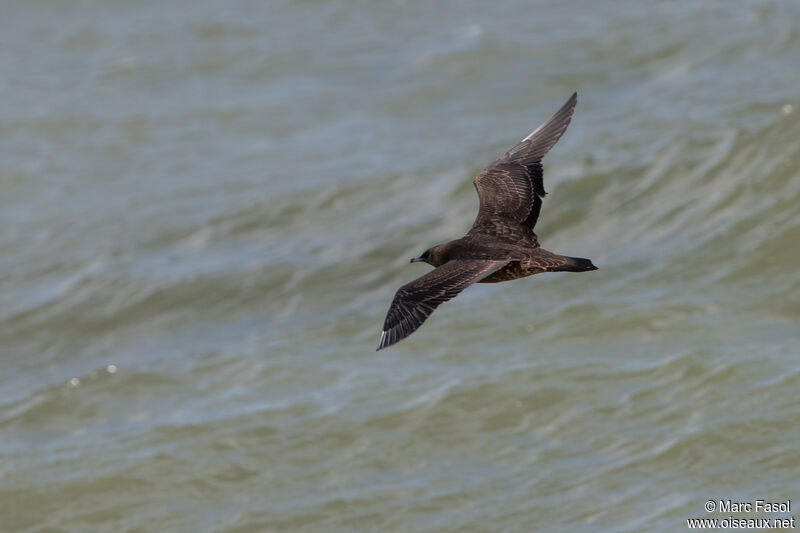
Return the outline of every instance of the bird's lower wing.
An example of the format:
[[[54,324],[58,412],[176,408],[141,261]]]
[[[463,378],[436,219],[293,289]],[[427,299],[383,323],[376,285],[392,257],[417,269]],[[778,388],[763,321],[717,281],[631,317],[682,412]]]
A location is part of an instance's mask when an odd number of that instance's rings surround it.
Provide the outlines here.
[[[401,287],[396,293],[386,318],[378,347],[379,350],[395,343],[410,335],[428,318],[439,305],[453,298],[470,285],[479,281],[507,265],[509,261],[460,259],[450,261],[421,277]]]

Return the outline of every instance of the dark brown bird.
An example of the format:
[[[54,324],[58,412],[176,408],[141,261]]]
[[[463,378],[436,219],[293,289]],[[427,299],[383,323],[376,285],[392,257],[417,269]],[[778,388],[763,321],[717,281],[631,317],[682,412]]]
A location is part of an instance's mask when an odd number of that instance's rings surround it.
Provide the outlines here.
[[[491,283],[516,279],[543,272],[583,272],[597,269],[589,259],[562,256],[541,248],[534,230],[544,197],[542,159],[556,143],[569,125],[577,100],[577,93],[573,93],[567,102],[547,121],[480,173],[474,180],[480,202],[477,218],[468,233],[462,238],[432,247],[413,259],[411,263],[423,261],[437,268],[397,290],[387,315],[377,350],[400,341],[418,329],[439,305],[453,298],[473,283]]]

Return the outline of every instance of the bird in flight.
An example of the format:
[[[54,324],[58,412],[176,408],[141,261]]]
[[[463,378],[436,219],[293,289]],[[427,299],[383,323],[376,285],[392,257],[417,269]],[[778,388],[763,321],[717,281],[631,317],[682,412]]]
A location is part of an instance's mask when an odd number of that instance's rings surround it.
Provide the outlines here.
[[[473,181],[481,204],[474,224],[464,237],[430,248],[410,262],[426,262],[436,269],[399,288],[387,313],[377,350],[383,349],[398,342],[416,331],[439,305],[453,298],[474,283],[491,283],[512,280],[544,272],[583,272],[597,269],[590,259],[563,256],[541,248],[534,230],[544,195],[542,159],[561,137],[569,124],[577,101],[577,93],[573,93],[564,105],[549,119],[479,174]]]

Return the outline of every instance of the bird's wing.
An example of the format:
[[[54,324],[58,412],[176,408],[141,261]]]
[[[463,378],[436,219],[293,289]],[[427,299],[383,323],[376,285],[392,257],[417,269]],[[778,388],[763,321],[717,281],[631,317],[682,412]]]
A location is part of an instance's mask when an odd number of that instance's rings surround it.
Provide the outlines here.
[[[566,103],[548,120],[479,174],[474,181],[480,201],[479,213],[471,230],[501,236],[507,229],[502,228],[510,223],[523,226],[532,231],[538,218],[543,198],[546,193],[543,186],[543,173],[541,160],[560,138],[569,124],[577,101],[577,93],[573,93]]]
[[[453,298],[469,286],[493,273],[508,264],[508,260],[486,260],[459,259],[450,261],[430,272],[398,289],[387,314],[377,350],[379,350],[395,343],[410,335],[428,318],[439,305]]]

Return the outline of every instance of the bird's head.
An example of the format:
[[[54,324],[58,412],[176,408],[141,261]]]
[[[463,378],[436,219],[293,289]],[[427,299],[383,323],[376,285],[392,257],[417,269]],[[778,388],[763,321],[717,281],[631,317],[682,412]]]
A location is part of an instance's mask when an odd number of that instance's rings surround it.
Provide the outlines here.
[[[435,267],[441,266],[443,264],[447,261],[445,245],[438,245],[426,250],[419,256],[411,259],[410,263],[421,262],[425,262]]]

